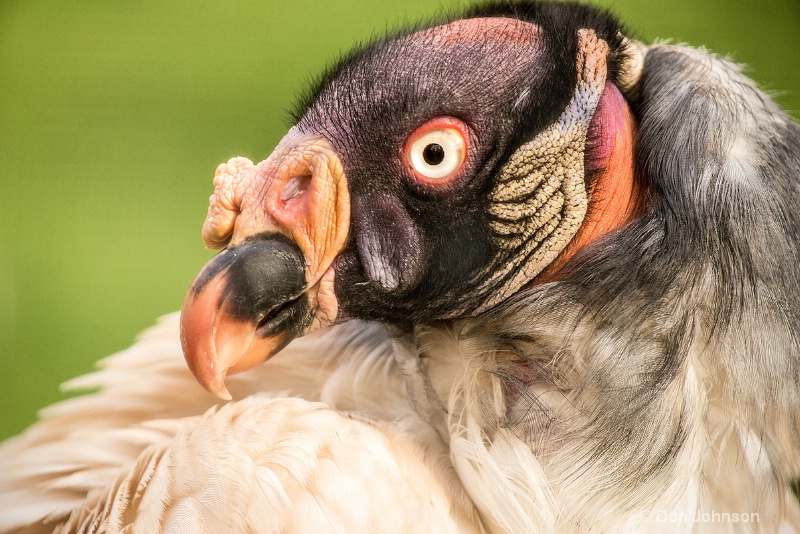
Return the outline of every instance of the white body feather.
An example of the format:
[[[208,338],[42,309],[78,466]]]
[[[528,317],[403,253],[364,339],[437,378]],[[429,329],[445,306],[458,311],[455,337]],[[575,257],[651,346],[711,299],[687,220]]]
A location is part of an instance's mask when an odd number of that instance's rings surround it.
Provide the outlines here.
[[[100,371],[66,384],[67,389],[100,388],[99,392],[65,401],[44,411],[44,421],[0,448],[0,531],[54,531],[75,532],[482,532],[475,510],[452,470],[445,446],[404,400],[402,383],[385,351],[389,345],[383,329],[375,326],[358,335],[368,341],[352,350],[353,358],[331,365],[342,345],[353,341],[353,328],[300,340],[258,371],[230,378],[229,387],[236,400],[223,406],[198,386],[186,368],[179,345],[177,314],[144,334],[137,345],[105,360]]]
[[[407,399],[403,351],[382,326],[355,322],[298,340],[266,365],[227,380],[235,400],[225,405],[199,388],[185,366],[178,341],[178,315],[171,315],[141,337],[136,345],[103,361],[101,370],[66,384],[67,389],[100,388],[98,392],[64,401],[43,411],[43,421],[0,447],[0,532],[584,532],[593,527],[599,532],[675,532],[762,531],[757,523],[709,523],[692,521],[705,509],[700,503],[722,506],[727,498],[737,500],[736,488],[704,485],[695,473],[701,448],[691,448],[684,460],[687,474],[666,491],[642,491],[640,501],[615,504],[634,513],[586,516],[596,511],[589,493],[552,479],[559,462],[535,457],[526,443],[506,428],[487,438],[482,402],[489,397],[502,404],[498,380],[482,370],[490,354],[468,337],[435,335],[426,346],[428,372],[450,413],[440,429],[423,421]],[[789,497],[782,532],[799,532],[800,515]],[[726,483],[735,484],[747,466],[737,466]],[[753,470],[764,459],[752,450]],[[737,434],[716,439],[740,439]]]

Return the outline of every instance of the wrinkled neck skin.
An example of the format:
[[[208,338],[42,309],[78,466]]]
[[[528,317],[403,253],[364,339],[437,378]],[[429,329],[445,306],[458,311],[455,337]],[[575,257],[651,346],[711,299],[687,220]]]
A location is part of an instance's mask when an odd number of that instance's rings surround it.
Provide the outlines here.
[[[645,208],[645,194],[641,182],[635,175],[634,141],[637,131],[637,122],[621,91],[631,99],[638,98],[639,82],[647,48],[636,42],[629,42],[630,56],[627,72],[620,76],[619,87],[606,81],[602,94],[598,93],[594,115],[588,123],[588,131],[581,139],[584,144],[584,167],[587,174],[592,173],[588,191],[589,205],[581,227],[571,241],[554,260],[520,291],[527,294],[539,286],[563,279],[565,266],[579,253],[608,234],[623,227],[641,215]],[[405,377],[410,400],[420,415],[435,428],[445,442],[450,440],[450,427],[454,413],[495,414],[490,419],[481,416],[480,428],[485,431],[494,426],[512,408],[510,399],[524,394],[524,389],[536,379],[536,372],[517,365],[512,374],[522,378],[514,385],[505,384],[499,374],[490,379],[480,375],[489,361],[492,368],[501,360],[518,361],[511,353],[499,354],[493,339],[479,341],[488,358],[469,358],[457,344],[438,353],[454,356],[442,359],[420,358],[432,351],[423,348],[437,341],[434,331],[419,324],[411,333],[396,331],[396,358]],[[483,395],[482,406],[466,407],[463,403]],[[573,101],[563,115],[575,116]],[[483,316],[492,316],[491,305],[483,308]],[[463,365],[463,369],[454,374],[452,369]],[[461,391],[463,396],[448,394]],[[467,319],[456,324],[470,324]]]
[[[417,325],[410,331],[395,330],[395,347],[396,359],[405,378],[409,399],[420,416],[436,430],[445,443],[450,443],[453,425],[460,426],[458,414],[471,414],[481,431],[493,435],[499,428],[497,423],[514,410],[513,404],[538,377],[534,368],[519,364],[519,358],[509,351],[498,351],[495,339],[470,339],[477,347],[463,348],[457,331],[473,319],[450,320],[454,338],[447,338],[435,329]],[[561,280],[565,275],[565,268],[573,258],[596,241],[635,220],[645,209],[645,193],[640,181],[635,175],[634,141],[637,131],[637,121],[624,98],[637,99],[646,47],[631,40],[628,68],[615,85],[605,81],[605,74],[592,81],[603,90],[595,89],[594,115],[585,118],[585,131],[579,138],[584,170],[589,187],[586,192],[589,198],[582,224],[568,244],[553,257],[542,271],[519,290],[519,281],[511,287],[521,293],[535,293],[537,287]],[[585,80],[559,121],[559,131],[571,129],[563,124],[583,114],[577,112],[575,102],[587,98],[589,84]],[[508,306],[488,299],[478,315],[477,324]],[[584,63],[578,61],[579,79],[596,77],[594,70],[584,72]],[[504,291],[497,291],[507,301],[515,301]],[[479,346],[477,358],[469,353]],[[504,377],[514,376],[514,384],[509,383]],[[588,34],[581,37],[592,39],[594,35]],[[593,61],[590,69],[598,69]]]

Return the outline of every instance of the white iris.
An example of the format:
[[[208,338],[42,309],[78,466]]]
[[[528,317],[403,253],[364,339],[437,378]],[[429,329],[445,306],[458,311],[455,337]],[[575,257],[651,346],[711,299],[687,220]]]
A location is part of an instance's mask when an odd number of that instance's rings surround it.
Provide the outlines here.
[[[441,128],[424,133],[412,143],[409,150],[409,161],[414,170],[422,176],[429,179],[445,179],[460,169],[464,159],[466,145],[461,133],[455,128]]]

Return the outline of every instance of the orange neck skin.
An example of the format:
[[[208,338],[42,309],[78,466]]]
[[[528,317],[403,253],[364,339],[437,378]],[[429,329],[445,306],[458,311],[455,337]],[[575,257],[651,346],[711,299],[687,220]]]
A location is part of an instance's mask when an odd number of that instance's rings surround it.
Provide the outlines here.
[[[592,128],[599,128],[600,146],[595,151],[609,154],[604,158],[600,155],[602,171],[596,176],[589,194],[589,206],[586,217],[577,235],[558,257],[534,279],[533,284],[547,283],[561,279],[563,266],[581,250],[608,233],[625,225],[639,216],[644,208],[644,190],[635,177],[634,141],[637,129],[636,120],[619,91],[612,84],[607,84],[604,96],[592,122]]]

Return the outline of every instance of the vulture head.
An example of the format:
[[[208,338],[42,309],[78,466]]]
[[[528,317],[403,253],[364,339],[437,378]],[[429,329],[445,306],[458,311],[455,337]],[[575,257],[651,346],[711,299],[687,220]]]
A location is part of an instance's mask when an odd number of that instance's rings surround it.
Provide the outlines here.
[[[408,396],[416,411],[450,443],[473,427],[461,415],[475,416],[482,433],[469,444],[522,442],[561,496],[562,510],[583,510],[586,518],[650,500],[727,499],[726,489],[737,483],[754,507],[784,505],[788,481],[800,475],[800,218],[800,128],[731,63],[703,51],[668,45],[644,46],[628,36],[615,18],[595,8],[569,2],[494,2],[473,9],[461,17],[380,40],[347,56],[325,74],[297,108],[295,123],[269,158],[257,165],[238,157],[219,167],[203,236],[207,245],[225,249],[202,270],[189,290],[182,312],[182,344],[190,369],[207,390],[226,399],[225,376],[255,366],[280,351],[290,340],[320,327],[356,319],[384,323],[392,333]],[[508,491],[541,488],[512,473]],[[463,481],[467,463],[456,467]]]
[[[198,275],[188,294],[182,314],[182,341],[189,366],[205,388],[226,397],[223,377],[266,360],[294,338],[316,328],[356,318],[383,321],[403,330],[440,320],[481,315],[533,285],[560,279],[574,256],[637,216],[645,202],[633,155],[636,122],[631,110],[642,65],[640,46],[624,37],[615,19],[589,8],[566,3],[479,8],[465,18],[386,39],[352,54],[326,73],[296,111],[296,122],[268,159],[256,165],[237,157],[218,167],[203,236],[208,247],[225,249]]]

